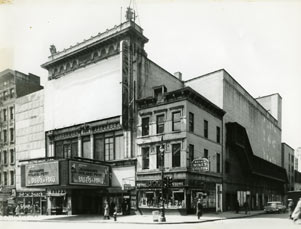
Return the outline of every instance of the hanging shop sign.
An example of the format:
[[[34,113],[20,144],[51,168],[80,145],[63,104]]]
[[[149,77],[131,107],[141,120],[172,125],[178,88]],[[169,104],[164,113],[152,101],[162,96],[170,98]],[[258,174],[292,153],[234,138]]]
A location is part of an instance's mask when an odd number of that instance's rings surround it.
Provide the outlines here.
[[[206,158],[198,158],[200,159],[196,159],[192,161],[192,170],[198,172],[210,171],[209,170],[209,160]]]
[[[59,163],[58,161],[54,161],[52,162],[33,164],[29,164],[25,166],[25,177],[26,185],[27,187],[38,186],[40,186],[59,185]]]
[[[103,186],[109,186],[109,167],[107,166],[89,163],[81,162],[69,161],[69,183],[75,185],[82,185]]]

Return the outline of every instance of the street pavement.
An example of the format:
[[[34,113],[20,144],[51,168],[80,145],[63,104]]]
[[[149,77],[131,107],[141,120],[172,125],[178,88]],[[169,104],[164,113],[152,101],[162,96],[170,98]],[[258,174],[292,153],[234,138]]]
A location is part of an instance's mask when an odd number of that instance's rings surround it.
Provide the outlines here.
[[[206,213],[198,220],[196,215],[186,215],[182,216],[176,215],[166,215],[166,222],[154,222],[154,217],[151,215],[138,215],[118,216],[115,222],[112,216],[109,220],[104,220],[103,215],[72,215],[68,216],[64,215],[57,215],[46,216],[42,215],[34,216],[1,216],[0,221],[8,221],[41,222],[71,222],[96,223],[117,223],[140,224],[176,224],[199,223],[210,222],[222,220],[240,218],[251,217],[263,214],[265,213],[262,211],[252,211],[247,214],[243,212],[238,213],[227,211],[229,212],[215,213]]]

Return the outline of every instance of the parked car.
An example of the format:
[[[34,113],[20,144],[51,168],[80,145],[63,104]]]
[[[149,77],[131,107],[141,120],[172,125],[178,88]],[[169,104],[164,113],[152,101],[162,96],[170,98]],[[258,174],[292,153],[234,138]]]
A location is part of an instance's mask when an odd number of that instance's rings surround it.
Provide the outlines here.
[[[266,206],[264,208],[265,213],[282,213],[286,212],[286,208],[285,205],[281,204],[283,203],[279,201],[270,201],[272,202],[268,202]]]

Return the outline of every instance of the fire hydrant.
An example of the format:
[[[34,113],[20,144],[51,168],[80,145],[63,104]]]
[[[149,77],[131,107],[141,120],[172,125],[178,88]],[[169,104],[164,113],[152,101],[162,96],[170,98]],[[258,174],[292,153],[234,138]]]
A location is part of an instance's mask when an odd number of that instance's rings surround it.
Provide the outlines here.
[[[116,210],[113,214],[114,221],[117,221],[117,213]]]

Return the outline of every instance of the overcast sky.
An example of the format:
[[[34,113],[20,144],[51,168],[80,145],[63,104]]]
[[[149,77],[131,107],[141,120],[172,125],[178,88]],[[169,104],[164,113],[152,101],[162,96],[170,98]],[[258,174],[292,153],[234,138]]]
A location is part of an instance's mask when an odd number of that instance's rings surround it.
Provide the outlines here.
[[[136,21],[144,30],[144,35],[150,39],[145,47],[149,58],[170,72],[182,71],[185,80],[223,68],[227,70],[253,97],[257,97],[279,92],[283,99],[282,140],[294,148],[301,146],[301,13],[301,1],[269,0],[261,1],[257,0],[239,1],[205,0],[201,1],[191,0],[136,0],[135,8],[138,15]],[[8,4],[0,4],[0,71],[9,68],[26,73],[30,72],[41,76],[43,84],[47,77],[47,72],[39,66],[45,62],[50,54],[49,47],[53,43],[59,51],[77,43],[124,21],[124,14],[126,7],[134,0],[63,0],[12,0]],[[121,6],[123,10],[121,19]]]

